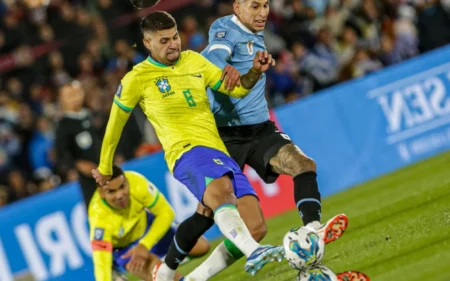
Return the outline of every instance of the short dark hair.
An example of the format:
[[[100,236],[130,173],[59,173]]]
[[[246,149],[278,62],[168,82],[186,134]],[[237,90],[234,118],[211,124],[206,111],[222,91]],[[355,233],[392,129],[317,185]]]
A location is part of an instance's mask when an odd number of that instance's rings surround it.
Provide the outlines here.
[[[175,19],[168,13],[163,11],[157,11],[148,15],[142,19],[140,25],[141,31],[144,35],[145,32],[153,32],[157,31],[170,29],[177,26]]]
[[[113,165],[111,180],[112,179],[114,179],[119,177],[123,175],[124,175],[124,171],[121,168],[121,167],[116,164]]]

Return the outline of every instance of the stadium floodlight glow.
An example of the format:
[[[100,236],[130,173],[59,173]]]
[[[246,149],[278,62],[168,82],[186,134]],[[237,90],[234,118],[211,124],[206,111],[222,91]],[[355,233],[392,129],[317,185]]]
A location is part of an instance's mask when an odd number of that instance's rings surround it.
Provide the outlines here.
[[[139,9],[151,7],[157,4],[160,0],[130,0],[131,4],[135,7]]]

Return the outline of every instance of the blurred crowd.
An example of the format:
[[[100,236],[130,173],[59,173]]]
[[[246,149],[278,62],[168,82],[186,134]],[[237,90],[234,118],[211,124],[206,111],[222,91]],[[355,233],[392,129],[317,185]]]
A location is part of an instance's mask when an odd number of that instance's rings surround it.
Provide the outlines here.
[[[145,59],[147,54],[140,41],[139,18],[144,15],[132,7],[128,0],[58,0],[54,1],[28,0],[0,0],[0,206],[52,188],[63,182],[76,179],[76,175],[62,174],[55,165],[57,157],[54,148],[56,123],[63,113],[59,101],[58,88],[75,79],[82,83],[85,93],[84,107],[92,114],[94,127],[101,136],[104,131],[112,100],[121,78],[135,64]],[[267,98],[271,108],[312,94],[338,83],[366,75],[433,49],[450,43],[450,0],[271,0],[271,12],[265,35],[268,51],[275,55],[278,64],[268,74]],[[208,27],[216,18],[233,13],[231,1],[210,0],[180,1],[171,12],[178,21],[183,48],[201,51],[207,44]],[[139,109],[133,113],[137,131],[117,161],[125,161],[134,157],[160,150],[160,145],[151,127]]]

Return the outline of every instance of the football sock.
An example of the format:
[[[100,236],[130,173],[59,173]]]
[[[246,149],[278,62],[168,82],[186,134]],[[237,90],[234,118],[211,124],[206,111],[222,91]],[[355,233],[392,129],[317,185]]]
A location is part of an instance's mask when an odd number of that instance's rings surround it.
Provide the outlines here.
[[[243,253],[248,257],[260,246],[252,237],[244,222],[240,216],[235,206],[230,204],[226,204],[219,207],[214,211],[214,219],[220,230],[223,235],[228,239]]]
[[[178,227],[173,241],[163,262],[172,270],[176,270],[182,261],[186,258],[188,254],[193,248],[197,242],[197,241],[214,223],[213,219],[202,215],[196,212],[194,215],[190,217],[181,223]]]
[[[166,263],[162,263],[157,272],[158,279],[161,280],[173,280],[175,276],[176,271],[168,267]]]
[[[309,223],[315,221],[320,221],[321,215],[321,197],[318,189],[317,176],[315,172],[307,172],[301,174],[294,177],[294,196],[296,204],[302,218],[303,222],[305,226]]]
[[[236,260],[229,251],[226,246],[225,242],[221,242],[215,249],[207,259],[199,266],[193,271],[187,275],[185,279],[188,280],[205,281],[221,272],[221,271],[225,269],[236,261]]]

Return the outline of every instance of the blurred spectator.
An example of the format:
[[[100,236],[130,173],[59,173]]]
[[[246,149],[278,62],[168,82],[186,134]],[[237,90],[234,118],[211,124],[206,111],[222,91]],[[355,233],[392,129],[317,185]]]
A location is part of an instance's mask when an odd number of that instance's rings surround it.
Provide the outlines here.
[[[0,208],[8,204],[9,202],[9,193],[7,187],[5,186],[0,185]]]
[[[416,1],[419,3],[416,5],[417,13],[417,23],[419,38],[419,48],[422,53],[447,44],[450,42],[450,11],[445,9],[445,6],[441,4],[439,0],[430,0],[428,1]]]
[[[41,174],[50,171],[54,168],[55,160],[53,153],[54,135],[54,131],[51,124],[49,119],[45,117],[40,117],[37,121],[36,129],[33,134],[32,138],[29,145],[29,159],[33,173],[36,178]]]
[[[108,62],[106,69],[108,71],[119,71],[125,73],[133,67],[136,64],[146,59],[141,53],[137,51],[129,45],[126,41],[121,39],[115,42],[115,52],[116,56]]]
[[[56,151],[56,160],[58,171],[63,177],[73,179],[76,170],[77,177],[83,192],[84,199],[87,206],[90,201],[90,199],[96,189],[96,184],[91,175],[91,171],[96,168],[99,160],[101,145],[101,137],[98,131],[93,127],[91,113],[87,109],[83,107],[85,93],[79,82],[75,81],[60,88],[60,100],[63,114],[61,118],[58,122],[55,141]]]
[[[23,198],[27,197],[29,195],[29,191],[27,189],[27,184],[25,178],[25,176],[21,171],[17,170],[12,170],[8,175],[8,184],[11,188],[12,195],[10,199],[12,201],[16,201]]]
[[[337,81],[338,74],[339,62],[338,57],[335,51],[332,47],[333,41],[331,30],[327,27],[323,27],[318,33],[317,38],[317,42],[313,48],[309,51],[307,53],[304,58],[300,63],[301,72],[312,80],[313,86],[313,92],[330,86]]]

